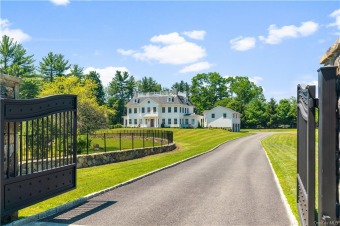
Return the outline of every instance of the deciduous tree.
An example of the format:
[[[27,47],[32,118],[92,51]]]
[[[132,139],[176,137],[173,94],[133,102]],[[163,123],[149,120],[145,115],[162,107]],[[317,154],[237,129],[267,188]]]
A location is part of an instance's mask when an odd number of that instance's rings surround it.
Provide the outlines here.
[[[95,89],[97,85],[93,80],[86,79],[80,82],[78,78],[74,76],[67,77],[61,76],[63,77],[56,77],[53,82],[44,83],[41,91],[38,97],[41,97],[56,94],[76,94],[78,97],[78,125],[77,125],[80,133],[90,132],[102,128],[106,128],[108,124],[108,120],[110,116],[114,114],[114,111],[110,109],[105,106],[99,106],[94,95]]]
[[[264,115],[266,108],[265,109],[265,104],[262,100],[258,99],[253,99],[247,106],[247,107],[244,112],[243,119],[243,125],[244,125],[249,128],[254,128],[261,127],[259,128],[265,127],[265,119],[266,121],[265,114]]]
[[[215,103],[219,101],[228,96],[227,88],[226,84],[227,80],[221,76],[217,72],[198,74],[192,78],[191,94],[190,98],[191,102],[195,105],[197,113],[201,113],[205,110],[212,109],[215,105]]]

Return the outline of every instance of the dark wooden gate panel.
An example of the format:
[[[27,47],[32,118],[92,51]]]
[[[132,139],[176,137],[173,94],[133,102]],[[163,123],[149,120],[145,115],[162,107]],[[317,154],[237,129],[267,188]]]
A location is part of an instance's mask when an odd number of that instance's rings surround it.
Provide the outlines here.
[[[0,131],[3,131],[0,137],[0,173],[1,217],[23,208],[75,188],[76,184],[76,150],[77,136],[76,132],[77,128],[77,99],[75,95],[58,95],[39,99],[27,100],[0,99]]]
[[[298,104],[297,125],[298,128],[297,133],[298,138],[297,141],[297,198],[298,210],[302,226],[303,225],[314,225],[315,217],[315,142],[315,107],[316,103],[315,98],[315,86],[310,86],[298,85],[297,90],[297,100]]]

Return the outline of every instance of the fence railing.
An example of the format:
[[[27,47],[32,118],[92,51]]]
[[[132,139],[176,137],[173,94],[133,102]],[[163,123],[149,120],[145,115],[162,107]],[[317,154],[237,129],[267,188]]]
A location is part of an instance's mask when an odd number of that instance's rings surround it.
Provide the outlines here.
[[[104,133],[92,133],[82,134],[78,135],[78,147],[77,154],[89,154],[102,152],[113,151],[117,151],[121,150],[142,148],[149,147],[153,147],[167,145],[173,143],[173,131],[155,130],[121,130],[117,131]]]

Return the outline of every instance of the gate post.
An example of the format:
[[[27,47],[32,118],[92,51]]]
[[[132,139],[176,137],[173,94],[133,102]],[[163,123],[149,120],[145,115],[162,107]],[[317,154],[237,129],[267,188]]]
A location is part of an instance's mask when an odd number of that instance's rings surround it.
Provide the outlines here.
[[[338,151],[338,129],[337,127],[338,123],[337,110],[338,104],[336,88],[336,73],[337,67],[333,66],[329,66],[325,67],[321,67],[318,71],[319,101],[319,157],[318,161],[319,167],[318,174],[319,182],[318,218],[319,224],[326,224],[331,221],[334,222],[338,219],[336,217],[337,193],[336,195],[337,190],[336,185],[337,185],[336,158]]]
[[[19,99],[19,86],[21,82],[21,79],[16,77],[1,74],[0,77],[0,98],[13,99]],[[15,151],[14,150],[14,145],[15,139],[6,145],[11,148],[9,148],[10,152],[7,152],[1,153],[0,161],[0,165],[1,169],[3,169],[8,166],[4,166],[4,159],[8,159],[7,164],[11,164],[10,165],[13,169],[13,173],[16,174],[15,170],[14,169],[18,169],[17,166],[18,164]],[[18,211],[15,211],[7,215],[3,216],[0,209],[0,215],[1,219],[0,226],[2,222],[3,223],[18,219]],[[14,124],[12,128],[11,125],[9,129],[10,129],[13,134],[15,130],[15,126]],[[5,130],[5,126],[1,122],[2,127],[0,127],[0,131],[4,131]],[[4,146],[6,142],[3,139],[1,142],[0,140],[0,145]],[[1,202],[4,197],[0,196],[0,204]],[[2,179],[3,175],[2,174],[0,178],[2,182]],[[3,116],[0,116],[0,120],[2,120]],[[2,192],[0,188],[0,194],[2,194],[3,190]],[[2,110],[0,106],[0,110],[2,113]],[[3,132],[0,133],[3,134]]]

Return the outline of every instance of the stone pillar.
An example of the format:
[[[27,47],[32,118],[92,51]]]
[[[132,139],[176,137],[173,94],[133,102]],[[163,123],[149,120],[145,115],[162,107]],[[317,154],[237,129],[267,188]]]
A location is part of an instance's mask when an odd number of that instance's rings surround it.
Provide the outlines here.
[[[0,98],[13,99],[19,99],[19,87],[21,80],[20,78],[0,74]],[[17,175],[18,172],[14,172],[14,165],[18,166],[18,162],[13,161],[15,160],[18,161],[18,158],[14,158],[14,136],[17,136],[14,133],[14,123],[9,124],[9,130],[10,134],[14,134],[14,135],[10,136],[10,139],[8,144],[8,139],[5,139],[4,150],[5,150],[4,157],[5,164],[4,165],[4,172],[7,177],[7,169],[9,169],[9,175],[13,177],[13,176]],[[18,211],[12,213],[5,216],[1,217],[1,223],[4,223],[18,219]],[[5,132],[9,131],[8,130],[8,126],[6,124],[5,128]],[[8,157],[8,148],[9,150],[9,161],[7,161]],[[18,171],[18,167],[16,167],[16,171]],[[9,167],[7,167],[8,162],[9,163]]]

